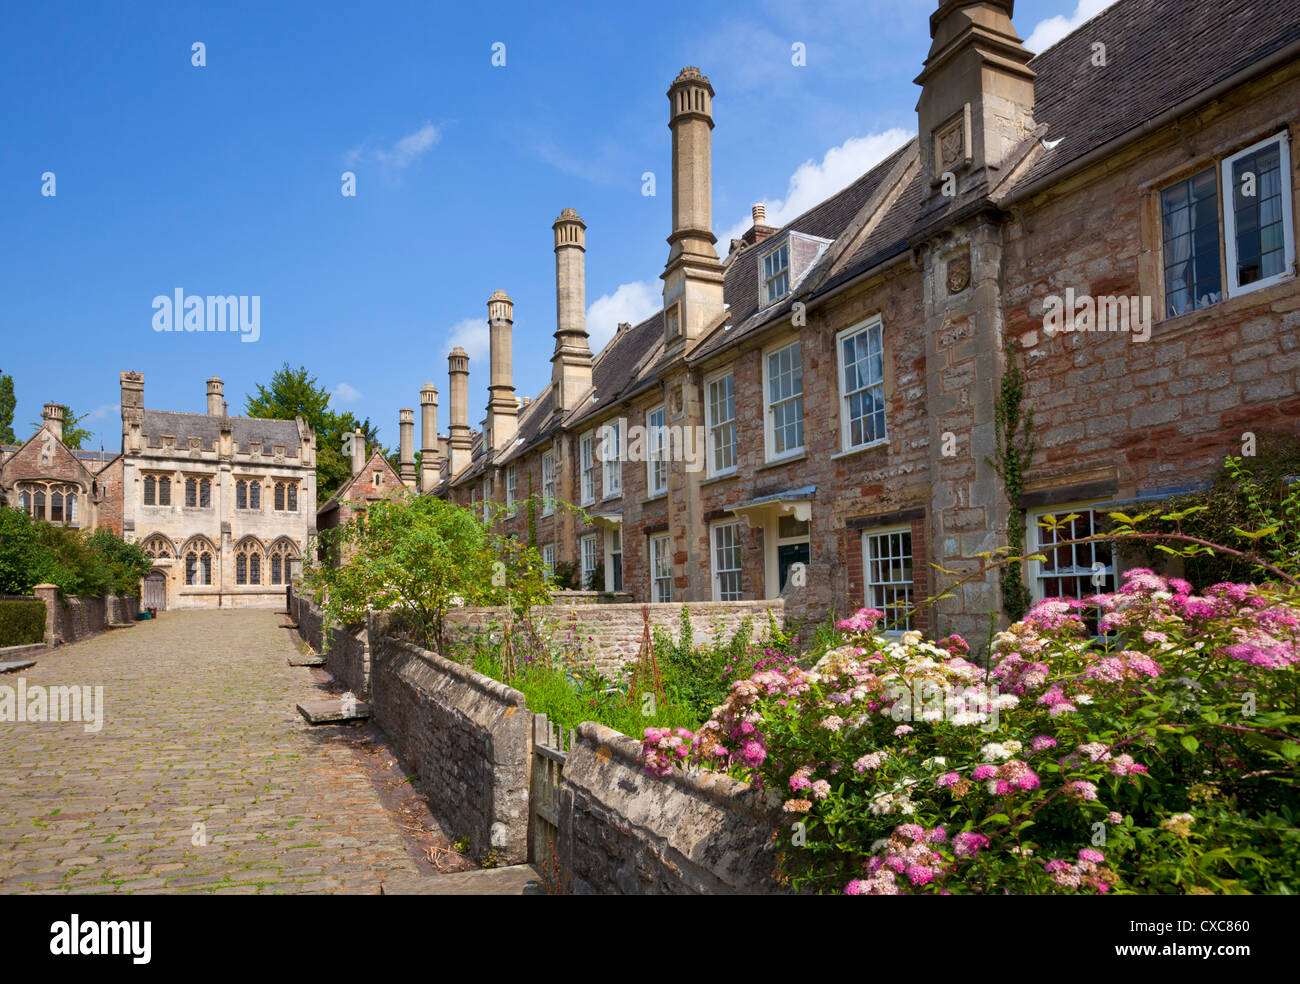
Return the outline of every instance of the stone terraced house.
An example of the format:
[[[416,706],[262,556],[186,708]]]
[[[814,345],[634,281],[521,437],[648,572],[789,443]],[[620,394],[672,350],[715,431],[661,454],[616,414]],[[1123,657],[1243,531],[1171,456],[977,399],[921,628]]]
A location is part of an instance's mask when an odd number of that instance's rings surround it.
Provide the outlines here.
[[[567,207],[553,223],[557,302],[552,382],[532,400],[516,398],[512,381],[512,300],[500,290],[489,299],[490,397],[482,430],[469,428],[467,355],[450,353],[450,426],[438,436],[436,391],[425,386],[421,474],[404,433],[402,473],[422,490],[469,505],[500,503],[514,535],[535,537],[549,562],[577,564],[587,584],[653,602],[774,598],[783,594],[797,613],[904,604],[945,589],[952,571],[975,571],[980,553],[1004,545],[1011,509],[1026,513],[1031,548],[1047,554],[1024,571],[1035,596],[1079,595],[1114,584],[1124,561],[1102,546],[1049,549],[1052,537],[1034,525],[1043,512],[1077,511],[1080,537],[1114,504],[1161,497],[1204,481],[1249,431],[1295,432],[1300,415],[1300,293],[1296,283],[1297,163],[1293,142],[1300,124],[1300,0],[1120,1],[1035,58],[1012,27],[1013,0],[943,0],[929,19],[933,44],[918,78],[917,136],[843,190],[777,229],[756,204],[752,229],[717,255],[710,200],[714,88],[698,68],[684,68],[669,88],[673,206],[661,310],[638,325],[625,325],[593,356],[585,327],[585,222]],[[1014,503],[994,468],[1000,381],[1011,357],[1024,369],[1038,448]],[[1000,603],[995,577],[976,579],[911,623],[928,632],[982,633]],[[587,518],[545,504],[554,499],[581,505]]]

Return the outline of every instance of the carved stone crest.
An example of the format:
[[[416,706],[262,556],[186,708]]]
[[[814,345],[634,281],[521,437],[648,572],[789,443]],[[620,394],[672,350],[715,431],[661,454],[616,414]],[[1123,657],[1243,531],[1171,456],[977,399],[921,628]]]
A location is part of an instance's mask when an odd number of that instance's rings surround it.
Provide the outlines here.
[[[971,261],[969,248],[961,253],[952,257],[947,261],[946,278],[946,284],[949,294],[955,294],[961,292],[969,286],[971,278]]]

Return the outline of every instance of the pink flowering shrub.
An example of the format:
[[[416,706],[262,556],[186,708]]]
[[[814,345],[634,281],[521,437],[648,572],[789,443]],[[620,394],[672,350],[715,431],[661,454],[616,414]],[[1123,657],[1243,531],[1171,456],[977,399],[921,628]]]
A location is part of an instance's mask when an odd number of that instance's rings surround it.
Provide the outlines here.
[[[987,670],[968,660],[966,642],[954,636],[933,645],[913,631],[895,639],[875,634],[881,613],[865,609],[840,624],[845,636],[810,669],[769,668],[734,683],[726,699],[696,732],[647,729],[643,752],[648,772],[666,776],[674,767],[722,770],[762,788],[785,822],[783,871],[795,888],[851,894],[1300,892],[1300,799],[1296,794],[1300,753],[1300,598],[1271,587],[1220,583],[1197,595],[1185,582],[1131,569],[1120,591],[1083,600],[1048,600],[994,639]],[[1087,625],[1100,625],[1104,638],[1089,639]]]

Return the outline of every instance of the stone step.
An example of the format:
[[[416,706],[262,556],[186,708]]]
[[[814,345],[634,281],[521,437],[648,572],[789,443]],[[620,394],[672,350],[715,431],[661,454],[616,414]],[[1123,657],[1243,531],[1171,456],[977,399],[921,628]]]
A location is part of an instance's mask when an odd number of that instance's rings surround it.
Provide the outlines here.
[[[0,662],[0,673],[8,673],[22,670],[36,665],[36,660],[17,660],[13,661],[8,661]]]
[[[312,725],[341,723],[351,721],[368,719],[371,713],[368,703],[361,701],[350,701],[348,708],[342,699],[301,701],[297,705],[297,709],[308,722]]]
[[[298,667],[322,667],[325,663],[325,659],[323,656],[314,654],[296,654],[288,658],[288,665]]]
[[[393,875],[382,882],[380,894],[387,895],[537,895],[546,894],[543,882],[537,869],[531,865],[517,865],[506,867],[436,875]]]

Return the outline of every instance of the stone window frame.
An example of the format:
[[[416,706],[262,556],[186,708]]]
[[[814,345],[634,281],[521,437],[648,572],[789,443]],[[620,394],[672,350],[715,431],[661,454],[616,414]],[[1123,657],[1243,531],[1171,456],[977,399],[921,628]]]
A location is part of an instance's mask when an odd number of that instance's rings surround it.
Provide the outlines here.
[[[734,367],[730,366],[705,377],[703,382],[707,440],[706,444],[707,462],[707,475],[710,479],[735,474],[738,469],[738,439],[735,412],[735,378]],[[731,380],[730,391],[731,416],[724,421],[714,417],[715,403],[712,393],[713,386],[728,378]],[[718,448],[717,433],[720,428],[730,428],[729,442],[731,465],[724,468],[718,468],[716,462]]]
[[[596,499],[595,488],[596,456],[595,449],[595,435],[594,430],[588,430],[579,437],[580,478],[580,504],[584,506],[593,505]]]
[[[714,602],[743,600],[743,570],[742,521],[737,519],[717,521],[709,527],[709,545],[711,596]],[[734,553],[735,567],[722,567],[719,539],[719,534],[724,530],[730,530],[731,543],[727,549]],[[724,589],[722,578],[733,576],[735,587]]]
[[[877,313],[865,320],[841,330],[835,335],[837,399],[839,412],[840,438],[840,453],[845,454],[865,450],[889,443],[886,393],[887,367],[882,315]],[[881,366],[880,379],[849,393],[845,376],[844,344],[847,340],[872,331],[878,334]],[[850,415],[850,398],[855,394],[878,389],[880,393],[882,423],[880,436],[858,444],[851,443],[852,419]]]
[[[208,510],[213,508],[212,485],[212,475],[198,474],[185,475],[184,484],[184,509],[195,509]],[[191,505],[191,490],[194,494],[194,503]]]
[[[242,512],[252,512],[259,513],[263,511],[261,495],[263,480],[256,477],[246,477],[235,480],[235,508]],[[257,505],[252,504],[253,497],[257,499]],[[243,503],[241,506],[241,493]]]
[[[1294,273],[1265,284],[1252,284],[1233,293],[1228,290],[1228,266],[1223,181],[1225,161],[1275,139],[1281,140],[1283,153],[1292,164],[1290,129],[1270,126],[1257,131],[1249,137],[1167,170],[1155,178],[1143,184],[1141,216],[1143,250],[1139,258],[1138,277],[1140,294],[1152,297],[1155,322],[1206,317],[1205,312],[1232,310],[1238,305],[1250,303],[1238,300],[1259,290],[1292,280]],[[1180,314],[1169,315],[1165,273],[1166,259],[1162,199],[1165,191],[1208,170],[1215,170],[1218,223],[1217,233],[1221,281],[1220,298],[1201,307],[1192,307]],[[1293,244],[1297,238],[1294,205],[1296,178],[1292,172],[1291,180],[1283,183],[1283,195],[1293,204],[1283,212],[1285,218],[1284,229]],[[1291,255],[1293,272],[1298,258],[1293,245]]]
[[[661,403],[648,409],[645,414],[646,440],[646,478],[647,500],[668,494],[670,470],[668,419],[667,403]],[[663,421],[660,425],[652,422],[656,415],[662,415]],[[661,469],[663,474],[662,486],[656,480]]]
[[[234,548],[235,560],[235,584],[240,587],[263,586],[263,576],[267,569],[266,560],[266,550],[262,543],[255,536],[246,536],[239,541]]]
[[[162,559],[176,559],[177,552],[170,538],[160,533],[152,533],[140,541],[141,550],[155,560]]]
[[[65,480],[24,479],[15,483],[16,507],[29,516],[52,524],[74,529],[81,528],[81,505],[87,494],[85,489],[78,483]],[[54,500],[57,495],[60,501],[60,519],[54,519]],[[40,515],[35,515],[35,499],[40,496]],[[78,514],[72,517],[68,516],[69,497],[72,505],[71,511]]]
[[[804,415],[803,400],[804,393],[802,380],[803,376],[802,339],[796,337],[792,339],[788,337],[761,350],[760,376],[762,389],[765,461],[770,463],[797,457],[806,453],[806,436],[803,432]],[[787,448],[779,454],[774,452],[776,431],[774,420],[775,405],[771,399],[770,359],[784,351],[798,346],[800,357],[800,386],[797,394],[793,393],[777,403],[788,404],[797,399],[799,404],[799,429],[803,438],[798,446]]]
[[[214,562],[219,556],[218,548],[206,537],[200,534],[190,538],[183,546],[179,554],[183,564],[183,578],[185,586],[203,587],[212,585],[212,573]],[[194,567],[190,568],[193,557]]]
[[[142,480],[141,504],[145,506],[168,508],[172,507],[171,494],[173,478],[170,473],[151,471],[143,473]],[[151,488],[154,491],[153,502],[149,501]],[[151,481],[155,484],[151,487]],[[162,501],[165,497],[166,501]]]
[[[647,536],[647,545],[649,560],[648,571],[649,577],[650,599],[652,603],[671,603],[673,582],[672,567],[672,542],[669,534],[661,533]]]
[[[605,439],[612,436],[612,445],[616,453],[610,458],[602,457],[602,502],[622,497],[622,459],[618,452],[622,440],[624,423],[623,418],[616,417],[602,425],[602,447],[609,447],[611,442]]]
[[[541,470],[542,516],[552,515],[555,511],[555,493],[556,483],[555,470],[556,454],[553,449],[545,452],[541,458]]]
[[[758,287],[761,307],[767,307],[790,294],[793,284],[791,264],[791,243],[788,235],[779,236],[779,241],[769,246],[758,256],[757,263]],[[784,266],[772,267],[769,273],[768,260],[784,252]],[[774,281],[778,281],[784,276],[784,287],[778,292],[772,293],[771,288]]]
[[[543,568],[548,581],[554,577],[555,569],[555,543],[548,543],[542,545],[540,550]]]
[[[273,489],[272,512],[295,513],[300,512],[299,495],[300,480],[295,479],[282,478],[274,480]],[[292,505],[288,504],[292,499]],[[284,503],[283,507],[278,503]]]
[[[300,552],[296,544],[286,538],[282,537],[271,544],[267,551],[267,562],[266,569],[270,579],[270,586],[280,586],[290,583],[291,571],[291,562],[300,558]]]
[[[598,558],[598,553],[600,549],[598,534],[594,531],[579,537],[579,551],[581,578],[580,590],[588,590],[595,572],[599,569]],[[590,558],[590,566],[587,565]]]
[[[884,613],[882,633],[894,637],[915,628],[915,614],[912,610],[915,590],[916,562],[912,538],[913,528],[910,523],[867,528],[861,531],[863,599],[865,607],[874,608]],[[908,576],[904,579],[873,577],[873,566],[883,560],[904,561],[908,564]],[[901,626],[896,618],[891,618],[890,607],[897,608],[900,594],[905,608],[901,614],[903,620]],[[886,544],[889,553],[878,552],[882,543]]]

